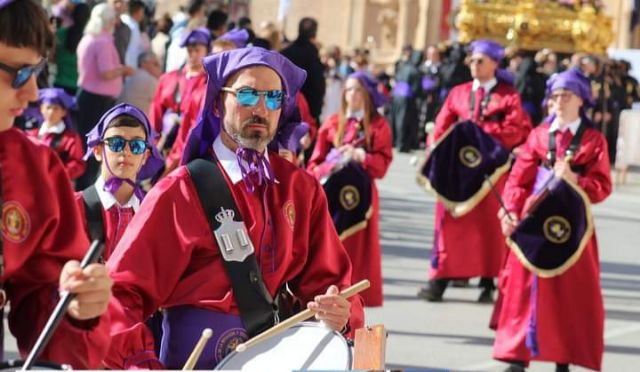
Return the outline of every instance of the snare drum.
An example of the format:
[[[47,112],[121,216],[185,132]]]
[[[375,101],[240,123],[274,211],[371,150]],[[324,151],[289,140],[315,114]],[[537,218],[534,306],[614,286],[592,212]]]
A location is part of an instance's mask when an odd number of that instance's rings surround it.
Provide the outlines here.
[[[33,370],[70,370],[72,369],[70,365],[60,365],[52,362],[40,361],[36,361],[31,368]],[[0,371],[13,371],[21,369],[24,363],[24,360],[8,360],[0,363]]]
[[[352,366],[352,354],[351,349],[344,337],[339,333],[319,323],[313,322],[303,322],[255,345],[240,353],[235,351],[228,355],[216,366],[215,370],[268,371],[317,370],[350,370]]]

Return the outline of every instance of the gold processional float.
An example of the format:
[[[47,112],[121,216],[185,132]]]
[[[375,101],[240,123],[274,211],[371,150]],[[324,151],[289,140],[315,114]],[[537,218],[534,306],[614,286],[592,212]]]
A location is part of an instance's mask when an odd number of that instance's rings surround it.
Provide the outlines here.
[[[526,50],[537,50],[548,48],[561,53],[571,53],[582,52],[591,54],[604,55],[614,36],[611,17],[604,14],[602,10],[594,1],[584,2],[580,0],[574,0],[574,4],[567,4],[560,1],[546,0],[462,0],[455,23],[459,33],[459,41],[465,43],[481,38],[491,39],[504,45]]]

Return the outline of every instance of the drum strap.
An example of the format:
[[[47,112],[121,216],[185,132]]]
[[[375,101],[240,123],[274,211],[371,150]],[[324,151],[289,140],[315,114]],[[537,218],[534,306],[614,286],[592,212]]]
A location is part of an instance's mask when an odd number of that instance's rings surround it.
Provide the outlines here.
[[[95,185],[91,185],[91,186],[82,191],[83,202],[85,210],[85,214],[91,240],[99,240],[104,241],[104,227],[102,211],[102,205],[97,192]]]
[[[578,128],[569,146],[565,152],[565,157],[571,156],[575,155],[580,145],[581,140],[587,126],[581,123]],[[547,157],[548,162],[552,168],[555,163],[556,159],[556,151],[557,147],[555,135],[557,131],[553,131],[555,132],[549,133],[549,141]]]
[[[235,299],[239,309],[241,318],[248,335],[252,337],[265,330],[278,322],[278,305],[273,299],[263,281],[255,253],[251,253],[244,261],[240,262],[223,260],[224,266],[231,283]],[[241,216],[229,187],[220,168],[214,160],[196,159],[188,163],[187,167],[197,191],[202,206],[209,223],[212,233],[220,227],[220,223],[214,218],[221,207],[228,210],[233,210],[236,217]]]

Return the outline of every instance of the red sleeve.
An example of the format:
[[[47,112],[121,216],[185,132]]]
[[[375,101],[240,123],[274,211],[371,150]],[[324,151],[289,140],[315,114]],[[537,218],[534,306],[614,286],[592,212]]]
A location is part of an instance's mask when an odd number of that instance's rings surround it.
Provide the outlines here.
[[[193,186],[188,179],[177,179],[175,173],[159,181],[145,198],[139,211],[132,220],[108,262],[110,274],[114,281],[113,293],[114,297],[109,310],[112,321],[111,333],[112,341],[105,363],[110,369],[129,369],[135,367],[150,368],[162,368],[154,351],[153,336],[143,322],[172,294],[173,289],[181,279],[191,259],[193,246],[205,246],[204,239],[211,239],[211,234],[207,230],[202,230],[203,225],[208,228],[208,223],[176,223],[176,221],[193,221],[193,215],[204,216],[204,212],[194,213],[189,198],[193,198]],[[160,247],[163,254],[158,254]]]
[[[531,123],[527,116],[523,110],[519,94],[515,90],[501,97],[501,110],[505,114],[504,119],[500,122],[490,122],[482,125],[484,130],[502,143],[506,148],[511,149],[522,143],[526,139],[528,134],[531,130]]]
[[[65,134],[65,139],[64,150],[67,154],[68,157],[65,161],[65,167],[71,180],[73,180],[81,176],[85,172],[86,164],[83,159],[84,153],[82,140],[79,134],[74,131],[67,131]]]
[[[183,151],[191,129],[195,124],[199,111],[199,105],[190,104],[184,114],[174,143],[165,161],[165,174],[167,174],[179,166]]]
[[[383,178],[387,171],[393,157],[392,136],[390,126],[385,118],[381,116],[378,116],[371,124],[372,128],[371,139],[371,149],[367,151],[363,165],[364,168],[372,178]]]
[[[12,152],[12,156],[21,162],[2,162],[3,173],[4,199],[5,207],[10,203],[20,206],[17,214],[23,227],[20,239],[15,241],[16,236],[3,235],[5,255],[5,273],[2,279],[11,305],[8,318],[9,328],[17,340],[18,348],[23,358],[30,351],[59,299],[58,292],[59,275],[64,264],[71,259],[80,260],[90,244],[83,233],[82,223],[74,201],[74,195],[66,172],[60,160],[50,149],[43,145],[25,145],[26,139],[15,138],[13,145],[5,144],[1,146]],[[106,314],[99,318],[88,321],[70,321],[65,317],[41,355],[42,359],[73,365],[73,369],[96,369],[101,367],[109,340],[108,334],[109,318]],[[22,179],[20,170],[28,169],[28,180]]]
[[[461,93],[459,92],[463,91],[462,86],[458,86],[453,88],[447,97],[436,118],[433,139],[435,142],[454,124],[459,121],[459,116],[457,111],[454,107],[455,103],[460,97]]]
[[[547,148],[540,140],[540,136],[548,127],[539,127],[540,129],[532,132],[528,137],[526,142],[520,149],[513,167],[508,177],[503,193],[503,198],[507,209],[519,215],[521,214],[527,199],[531,194],[534,186],[540,160],[535,150]]]
[[[163,121],[164,110],[162,93],[165,88],[164,87],[168,79],[168,75],[163,75],[159,80],[159,81],[149,108],[149,120],[156,133],[162,133],[163,125],[162,119]]]
[[[314,226],[310,230],[308,255],[305,261],[305,266],[300,275],[290,282],[293,293],[305,302],[311,301],[318,292],[319,288],[327,289],[330,285],[335,284],[342,290],[351,285],[351,274],[352,270],[351,261],[337,234],[330,215],[326,198],[323,190],[319,183],[315,180],[310,195],[315,195],[312,202],[310,226]],[[355,330],[364,326],[364,318],[363,303],[360,296],[354,296],[350,298],[351,306],[351,316],[348,324],[350,331],[348,336],[352,338],[355,334]]]
[[[300,91],[296,96],[296,101],[303,121],[309,123],[309,135],[311,139],[314,140],[318,131],[318,125],[314,117],[311,115],[308,103],[306,99]]]
[[[333,115],[327,119],[318,132],[316,142],[311,156],[308,163],[307,170],[312,173],[316,167],[324,162],[327,155],[333,147],[332,139],[330,137],[330,131],[334,128],[337,121],[337,115]]]
[[[582,141],[585,147],[585,151],[578,153],[575,159],[576,164],[584,163],[585,167],[584,174],[578,177],[578,184],[586,193],[592,203],[597,203],[602,201],[612,193],[612,185],[610,172],[610,163],[608,153],[608,145],[604,136],[595,130],[588,130],[585,135]],[[583,154],[584,157],[578,156]]]

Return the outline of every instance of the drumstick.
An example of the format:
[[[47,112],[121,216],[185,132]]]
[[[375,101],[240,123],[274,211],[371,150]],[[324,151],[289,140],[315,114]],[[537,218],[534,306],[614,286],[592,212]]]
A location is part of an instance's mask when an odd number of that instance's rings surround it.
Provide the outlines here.
[[[277,334],[293,326],[302,321],[306,320],[314,315],[314,311],[306,308],[305,310],[287,319],[245,342],[238,345],[235,350],[238,352],[243,352],[248,348]],[[370,282],[365,279],[343,290],[339,295],[346,299],[370,287]]]
[[[44,327],[42,332],[38,338],[35,344],[24,363],[21,370],[29,370],[51,338],[57,327],[62,320],[71,301],[75,298],[75,294],[65,291],[59,301]],[[93,263],[97,262],[102,253],[104,245],[101,240],[97,239],[92,242],[92,243],[81,263],[81,268],[83,269]]]
[[[212,337],[213,333],[212,329],[207,328],[203,330],[200,338],[185,364],[182,370],[193,370],[197,361],[202,353],[207,342]]]
[[[507,216],[507,217],[512,224],[515,224],[515,222],[511,216],[505,205],[504,201],[501,196],[495,188],[493,183],[491,182],[490,177],[485,174],[485,180],[489,185],[494,195],[498,201],[501,207],[505,212],[505,216]]]

